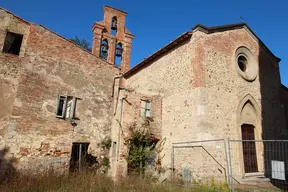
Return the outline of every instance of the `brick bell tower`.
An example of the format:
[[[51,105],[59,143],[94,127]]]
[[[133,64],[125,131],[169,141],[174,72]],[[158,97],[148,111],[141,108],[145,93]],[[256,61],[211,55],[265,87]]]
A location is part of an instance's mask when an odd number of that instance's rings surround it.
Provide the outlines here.
[[[104,15],[104,20],[94,23],[92,29],[93,33],[93,37],[92,54],[93,54],[106,60],[108,62],[120,66],[123,72],[127,72],[130,68],[130,58],[131,52],[132,42],[134,35],[128,31],[128,30],[125,26],[125,21],[127,13],[123,11],[110,7],[105,5],[103,9]]]

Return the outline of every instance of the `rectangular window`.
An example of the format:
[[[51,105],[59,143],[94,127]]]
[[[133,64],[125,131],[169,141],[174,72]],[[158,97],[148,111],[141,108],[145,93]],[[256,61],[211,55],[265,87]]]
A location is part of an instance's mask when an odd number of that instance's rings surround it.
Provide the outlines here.
[[[58,104],[56,116],[62,118],[64,118],[64,115],[66,106],[67,96],[63,95],[59,95],[58,98]]]
[[[73,119],[75,116],[76,98],[74,97],[63,95],[59,95],[58,98],[58,105],[56,115],[56,117],[61,118],[69,119]]]
[[[4,47],[3,45],[3,50],[1,50],[5,53],[8,53],[16,55],[19,55],[22,42],[23,38],[23,35],[9,32],[8,31],[5,38]]]
[[[141,103],[140,112],[140,116],[143,117],[152,117],[152,102],[148,101],[146,101],[142,100]]]

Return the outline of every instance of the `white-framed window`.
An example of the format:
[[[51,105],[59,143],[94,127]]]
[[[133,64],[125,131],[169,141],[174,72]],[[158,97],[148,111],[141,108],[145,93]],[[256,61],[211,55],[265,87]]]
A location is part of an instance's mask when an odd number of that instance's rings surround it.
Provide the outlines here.
[[[150,101],[141,100],[140,115],[142,117],[152,117],[152,102]]]
[[[76,98],[71,96],[63,95],[58,95],[58,104],[56,113],[56,117],[66,119],[73,119],[75,116],[76,102]]]

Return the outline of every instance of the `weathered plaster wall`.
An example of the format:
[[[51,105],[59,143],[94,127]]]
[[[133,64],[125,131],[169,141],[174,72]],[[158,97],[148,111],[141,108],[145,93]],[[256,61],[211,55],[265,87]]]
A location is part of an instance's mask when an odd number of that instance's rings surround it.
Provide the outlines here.
[[[7,146],[6,143],[5,137],[7,133],[7,129],[13,106],[17,93],[21,71],[22,71],[21,66],[23,63],[27,62],[27,58],[23,58],[27,40],[27,35],[29,31],[29,25],[24,21],[19,22],[19,19],[13,17],[9,14],[2,10],[0,10],[0,46],[1,52],[6,34],[6,30],[13,32],[24,34],[26,35],[23,39],[20,56],[16,56],[8,54],[4,54],[0,53],[0,157],[1,161],[0,168],[0,180],[2,177],[2,171],[9,169],[13,170],[13,163],[11,158],[5,148]]]
[[[137,122],[137,127],[140,127],[142,123],[146,120],[142,117],[140,115],[141,100],[148,100],[152,102],[152,117],[150,120],[150,130],[148,130],[152,137],[156,139],[161,140],[162,136],[161,132],[162,104],[162,97],[154,93],[154,94],[150,92],[149,96],[145,95],[139,94],[131,90],[123,90],[123,89],[119,91],[118,102],[115,102],[115,114],[113,119],[112,132],[112,142],[115,143],[114,150],[112,145],[111,156],[112,156],[111,160],[112,168],[111,170],[114,177],[125,176],[127,173],[127,164],[125,158],[128,154],[128,142],[126,141],[130,135],[130,126]],[[118,147],[118,142],[120,144]]]
[[[1,121],[8,121],[8,126],[5,126],[5,122],[1,125],[1,134],[5,137],[6,147],[9,147],[12,154],[18,161],[17,167],[26,168],[24,167],[34,168],[38,165],[44,167],[54,164],[67,168],[69,162],[72,145],[72,142],[89,142],[90,144],[88,152],[94,156],[99,156],[100,150],[99,144],[105,136],[109,136],[111,131],[112,107],[112,93],[113,77],[119,73],[118,68],[98,58],[65,39],[50,31],[42,26],[26,23],[16,18],[12,15],[1,10],[1,27],[0,41],[2,49],[7,27],[8,26],[15,32],[24,34],[24,39],[19,57],[0,52],[1,62],[1,89],[10,90],[9,92],[1,92],[1,96],[6,98],[0,101],[0,106],[7,106],[7,112],[1,108],[1,113],[5,113],[3,117],[1,115]],[[69,121],[55,118],[56,112],[58,94],[64,94],[78,98],[76,108],[77,126],[73,127]],[[12,113],[9,120],[9,112]]]

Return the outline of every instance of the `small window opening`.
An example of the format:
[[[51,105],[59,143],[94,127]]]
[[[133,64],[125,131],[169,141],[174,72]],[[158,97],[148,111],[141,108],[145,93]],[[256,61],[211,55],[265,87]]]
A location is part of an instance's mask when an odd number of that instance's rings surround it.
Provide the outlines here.
[[[122,43],[118,43],[116,46],[115,53],[115,65],[120,66],[122,62],[122,56],[123,52]]]
[[[3,48],[3,52],[6,53],[14,54],[15,55],[19,55],[22,42],[23,38],[23,35],[10,32],[7,32]]]
[[[95,157],[90,154],[88,154],[88,151],[89,143],[73,143],[72,146],[72,150],[71,154],[69,170],[72,172],[79,171],[92,167],[96,164],[97,164],[97,160],[96,157]]]
[[[74,119],[75,117],[76,102],[76,98],[74,97],[63,95],[59,95],[58,98],[58,104],[57,108],[56,117],[66,119]]]
[[[140,114],[141,117],[152,117],[152,102],[148,101],[141,101]]]
[[[101,44],[100,53],[100,57],[106,60],[107,60],[109,47],[107,39],[104,39]]]
[[[117,32],[118,23],[117,22],[117,17],[116,16],[112,18],[111,29],[111,34],[115,36],[116,36]]]
[[[247,71],[247,67],[248,63],[247,58],[244,56],[242,55],[238,57],[238,62],[237,60],[238,64],[238,65],[241,71],[246,72]]]

